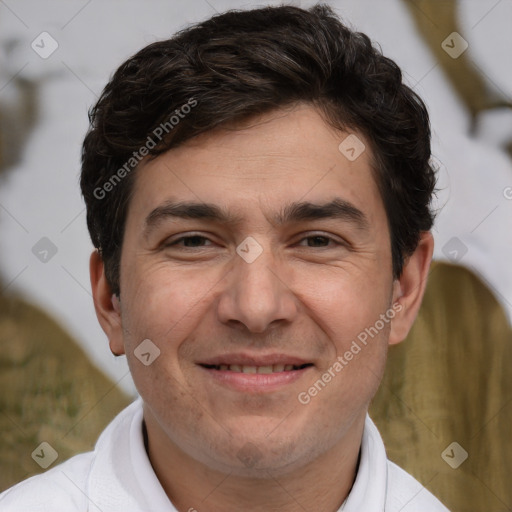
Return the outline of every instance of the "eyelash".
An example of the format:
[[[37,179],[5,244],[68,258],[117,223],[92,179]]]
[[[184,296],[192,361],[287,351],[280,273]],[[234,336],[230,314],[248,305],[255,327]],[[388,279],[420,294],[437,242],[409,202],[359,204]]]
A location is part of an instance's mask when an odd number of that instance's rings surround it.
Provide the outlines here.
[[[164,247],[178,247],[178,243],[187,240],[197,238],[204,240],[209,240],[208,238],[202,235],[197,234],[197,235],[192,234],[192,235],[183,236],[171,242],[166,243]],[[347,245],[329,236],[322,234],[312,234],[303,238],[299,240],[301,241],[306,240],[314,238],[322,238],[329,241],[334,243],[336,247],[337,246],[344,246]],[[186,249],[196,249],[203,248],[206,246],[191,247],[181,246],[181,248]],[[323,246],[319,248],[330,248]]]

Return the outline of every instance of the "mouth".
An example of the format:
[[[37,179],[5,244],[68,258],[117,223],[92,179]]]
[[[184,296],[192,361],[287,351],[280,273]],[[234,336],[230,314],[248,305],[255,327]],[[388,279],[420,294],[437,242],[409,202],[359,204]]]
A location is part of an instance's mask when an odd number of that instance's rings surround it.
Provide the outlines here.
[[[259,393],[270,392],[284,389],[289,385],[297,381],[312,370],[314,363],[305,361],[295,357],[283,355],[251,356],[243,354],[231,354],[214,358],[197,364],[208,380],[208,385],[213,384],[236,391],[247,393]]]
[[[219,371],[225,371],[248,374],[269,374],[287,372],[300,370],[314,365],[311,363],[306,363],[301,365],[285,364],[279,364],[260,366],[251,365],[225,364],[213,365],[215,364],[201,364],[201,366],[207,369]]]

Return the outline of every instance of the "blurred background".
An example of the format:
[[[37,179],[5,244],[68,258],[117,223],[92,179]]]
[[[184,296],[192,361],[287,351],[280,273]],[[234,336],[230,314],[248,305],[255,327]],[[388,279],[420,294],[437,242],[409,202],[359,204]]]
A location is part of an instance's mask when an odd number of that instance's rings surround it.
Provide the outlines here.
[[[93,248],[85,224],[85,208],[79,191],[80,147],[88,125],[87,113],[114,70],[129,56],[151,42],[170,37],[176,30],[231,8],[250,8],[264,4],[229,0],[149,1],[133,0],[0,0],[0,287],[4,311],[11,311],[11,320],[3,318],[0,360],[3,374],[2,401],[24,385],[13,386],[9,369],[29,359],[18,338],[31,336],[24,329],[32,328],[35,344],[45,331],[45,344],[37,348],[44,360],[52,341],[66,345],[74,344],[85,353],[88,367],[83,374],[71,366],[72,355],[46,372],[70,371],[69,380],[85,388],[93,371],[101,383],[77,417],[91,417],[97,402],[107,396],[119,407],[136,395],[124,358],[114,358],[95,316],[89,284],[88,259]],[[479,277],[501,306],[509,323],[512,319],[512,0],[333,0],[328,2],[349,25],[368,34],[402,68],[406,82],[424,99],[430,111],[433,134],[433,154],[439,168],[438,216],[434,230],[436,259],[463,266]],[[13,399],[11,412],[4,407],[6,424],[21,431],[25,440],[31,435],[23,417],[34,404]],[[83,446],[69,441],[69,454]],[[294,1],[294,5],[307,7],[316,2]],[[33,435],[34,448],[42,437],[41,431]],[[25,474],[30,473],[33,460],[27,458]]]

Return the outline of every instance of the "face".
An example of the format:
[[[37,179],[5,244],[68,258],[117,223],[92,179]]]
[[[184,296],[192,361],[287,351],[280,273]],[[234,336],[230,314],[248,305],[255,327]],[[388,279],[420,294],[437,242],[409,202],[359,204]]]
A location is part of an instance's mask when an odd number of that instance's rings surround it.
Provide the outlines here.
[[[299,467],[339,445],[356,425],[361,425],[383,372],[388,342],[399,308],[392,306],[399,297],[392,273],[390,238],[384,207],[372,174],[370,146],[355,160],[348,159],[338,147],[348,134],[331,129],[313,107],[302,105],[290,110],[273,112],[236,129],[208,132],[138,168],[127,219],[121,257],[119,327],[108,331],[111,347],[126,353],[133,377],[145,404],[145,419],[149,434],[212,468],[243,474],[263,468],[277,471]]]

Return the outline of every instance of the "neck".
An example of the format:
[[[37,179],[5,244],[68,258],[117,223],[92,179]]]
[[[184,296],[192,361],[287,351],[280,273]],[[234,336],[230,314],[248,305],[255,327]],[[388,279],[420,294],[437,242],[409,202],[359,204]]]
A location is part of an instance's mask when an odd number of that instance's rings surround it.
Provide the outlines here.
[[[231,472],[223,472],[213,469],[191,457],[157,432],[150,431],[148,453],[151,463],[160,482],[173,504],[179,512],[238,512],[243,509],[253,512],[266,512],[270,510],[278,510],[282,512],[295,512],[299,510],[314,510],[320,512],[337,512],[351,490],[357,471],[364,421],[364,417],[355,422],[338,443],[307,464],[289,472],[279,472],[263,469],[251,476],[241,476]]]

